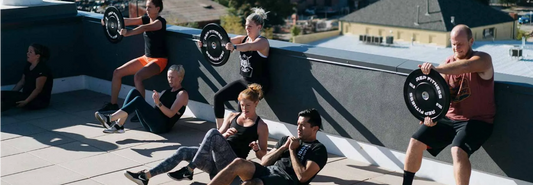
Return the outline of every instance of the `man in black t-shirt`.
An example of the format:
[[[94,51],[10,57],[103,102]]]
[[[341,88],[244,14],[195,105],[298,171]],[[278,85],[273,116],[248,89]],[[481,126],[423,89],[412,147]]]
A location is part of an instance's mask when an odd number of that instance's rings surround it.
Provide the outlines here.
[[[321,119],[319,113],[314,109],[307,109],[299,113],[298,124],[298,137],[291,137],[287,136],[282,138],[273,149],[264,156],[260,164],[240,158],[235,159],[231,164],[218,173],[216,177],[208,184],[213,185],[228,185],[238,176],[243,180],[243,184],[248,185],[254,184],[255,185],[269,184],[276,185],[294,185],[309,184],[319,171],[324,167],[327,162],[327,151],[325,146],[316,139],[316,135],[321,126]]]

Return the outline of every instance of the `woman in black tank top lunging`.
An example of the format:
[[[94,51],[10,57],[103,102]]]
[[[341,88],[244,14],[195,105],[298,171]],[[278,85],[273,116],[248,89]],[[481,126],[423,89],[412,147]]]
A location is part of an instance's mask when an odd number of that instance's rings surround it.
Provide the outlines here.
[[[185,111],[189,99],[187,91],[182,87],[181,83],[184,77],[185,71],[182,65],[172,65],[168,70],[167,77],[170,88],[161,92],[161,94],[154,90],[152,96],[155,106],[153,107],[147,103],[139,91],[135,89],[132,89],[127,96],[121,109],[112,114],[107,115],[97,112],[96,117],[102,124],[105,128],[104,133],[124,133],[124,124],[129,114],[135,112],[144,128],[149,132],[158,133],[164,133],[170,131],[176,122],[178,121]]]
[[[158,165],[150,170],[135,173],[128,171],[125,172],[125,176],[138,184],[148,184],[148,179],[152,177],[169,171],[176,167],[182,161],[188,161],[191,163],[177,171],[168,174],[173,180],[193,179],[193,170],[197,168],[205,172],[209,173],[210,177],[212,178],[236,158],[247,158],[251,149],[255,152],[255,156],[260,160],[267,153],[268,127],[264,121],[256,114],[256,108],[262,96],[261,86],[257,84],[252,84],[238,95],[239,100],[242,112],[233,113],[226,118],[221,128],[217,130],[213,128],[207,132],[200,146],[183,146],[179,148],[174,155],[166,159]]]
[[[120,29],[120,34],[126,37],[142,34],[144,39],[144,55],[133,59],[114,70],[112,79],[111,94],[111,98],[110,102],[105,104],[98,112],[103,113],[113,112],[119,109],[119,107],[117,103],[122,81],[122,77],[134,75],[134,86],[143,98],[145,94],[145,89],[143,83],[144,80],[150,78],[163,72],[167,65],[168,60],[168,56],[166,44],[166,20],[159,15],[163,8],[163,0],[146,0],[146,14],[142,16],[134,18],[124,18],[124,22],[125,26],[139,26],[132,30]]]
[[[267,18],[267,12],[260,8],[252,8],[255,12],[247,17],[245,27],[247,35],[242,35],[231,38],[231,42],[226,45],[226,49],[232,51],[236,50],[239,51],[240,65],[240,73],[243,78],[232,82],[220,89],[214,96],[214,111],[216,119],[216,123],[217,129],[220,128],[223,122],[224,114],[224,102],[233,100],[237,100],[237,96],[242,90],[246,89],[249,84],[256,83],[261,85],[265,93],[268,91],[269,83],[267,62],[270,48],[268,39],[260,35],[261,31],[264,26],[264,22]],[[202,42],[198,42],[199,46],[201,46]]]

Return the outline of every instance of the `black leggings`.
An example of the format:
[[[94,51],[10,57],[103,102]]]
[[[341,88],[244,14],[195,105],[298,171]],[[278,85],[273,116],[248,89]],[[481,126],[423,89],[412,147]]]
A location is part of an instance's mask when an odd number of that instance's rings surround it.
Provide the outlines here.
[[[16,91],[1,91],[1,110],[2,112],[17,106],[16,102],[25,100],[28,96],[24,95],[22,92]],[[24,106],[23,108],[31,110],[41,109],[47,107],[49,104],[49,102],[46,102],[38,100],[33,100]]]
[[[241,79],[232,82],[228,84],[219,90],[214,96],[214,109],[215,117],[218,118],[224,118],[224,102],[233,100],[237,100],[238,98],[239,93],[246,89],[248,87],[248,83],[245,79]],[[240,109],[239,105],[237,109]]]
[[[214,109],[215,117],[218,118],[224,118],[224,102],[233,100],[237,100],[238,98],[239,93],[248,88],[248,85],[254,83],[260,84],[262,86],[263,96],[268,90],[268,83],[264,83],[250,82],[244,79],[239,79],[228,84],[219,90],[214,96]],[[240,111],[240,106],[237,106],[238,111]],[[267,80],[262,80],[265,81]]]
[[[134,88],[128,94],[121,109],[129,114],[133,113],[135,111],[139,119],[142,126],[148,131],[154,133],[164,133],[170,131],[173,125],[172,126],[168,125],[167,120],[168,119],[161,114],[153,107],[145,101],[145,100],[141,95],[139,91]]]

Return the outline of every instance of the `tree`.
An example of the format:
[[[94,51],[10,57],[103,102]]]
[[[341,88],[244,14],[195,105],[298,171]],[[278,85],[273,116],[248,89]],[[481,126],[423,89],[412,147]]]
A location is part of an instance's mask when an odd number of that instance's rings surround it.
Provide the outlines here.
[[[229,0],[216,0],[214,1],[226,7],[230,6],[229,5]]]
[[[233,15],[227,15],[222,17],[221,18],[221,26],[225,29],[227,33],[236,34],[245,34],[245,32],[244,28],[242,24],[242,20],[240,17]]]
[[[499,2],[501,5],[506,4],[504,5],[509,6],[510,4],[514,4],[517,3],[518,0],[499,0]]]
[[[229,0],[228,6],[230,14],[236,16],[241,17],[243,27],[245,22],[245,18],[252,13],[251,8],[256,7],[262,7],[265,11],[269,12],[267,15],[267,19],[265,22],[265,27],[268,28],[274,25],[285,25],[285,18],[289,16],[293,13],[293,7],[296,6],[292,4],[287,0]],[[216,0],[220,2],[228,0],[226,0]]]
[[[488,5],[490,4],[490,0],[475,0],[477,1],[481,3],[481,4]]]

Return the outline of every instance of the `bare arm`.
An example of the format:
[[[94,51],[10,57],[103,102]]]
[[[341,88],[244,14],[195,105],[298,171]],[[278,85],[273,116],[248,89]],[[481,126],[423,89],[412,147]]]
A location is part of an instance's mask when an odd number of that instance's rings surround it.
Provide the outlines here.
[[[180,91],[176,96],[176,98],[172,105],[170,109],[163,105],[160,107],[159,108],[166,116],[170,118],[177,114],[179,114],[179,109],[180,111],[181,107],[186,106],[188,103],[188,98],[189,100],[188,93],[185,91]]]
[[[241,35],[231,38],[231,43],[234,44],[239,44],[243,42],[243,40],[245,37],[244,35]]]
[[[300,182],[305,182],[307,181],[317,173],[320,169],[320,168],[316,162],[308,160],[305,166],[300,163],[297,157],[297,151],[295,150],[290,150],[290,153],[292,166],[299,181]]]
[[[142,17],[138,17],[136,18],[124,18],[124,26],[126,26],[141,25],[142,23]],[[104,25],[104,21],[105,17],[102,19],[101,20],[101,24]]]
[[[141,25],[132,30],[127,31],[126,29],[123,29],[121,33],[122,33],[122,35],[126,37],[135,35],[140,34],[147,31],[156,31],[161,29],[162,27],[167,25],[162,25],[162,22],[158,20],[155,21],[147,24]]]
[[[281,156],[287,149],[288,151],[290,141],[288,138],[287,141],[281,147],[272,149],[268,153],[263,156],[261,160],[261,164],[262,166],[266,166],[274,164]]]
[[[227,116],[224,120],[222,125],[221,126],[218,130],[225,138],[230,137],[228,136],[224,136],[224,134],[229,128],[231,124],[230,124],[232,119],[233,119],[239,114],[237,113],[231,113],[231,114]]]
[[[23,73],[22,77],[13,88],[12,91],[20,91],[22,88],[25,82],[25,76]]]
[[[140,25],[142,24],[142,15],[141,17],[131,18],[124,18],[124,22],[125,26],[129,26]]]
[[[469,73],[483,73],[492,72],[492,61],[490,55],[482,52],[479,52],[470,58],[466,60],[460,60],[446,64],[440,65],[434,68],[437,72],[444,74],[456,75],[460,74]]]
[[[238,47],[237,48],[236,50],[241,51],[265,51],[268,47],[269,49],[269,43],[267,39],[262,37],[259,37],[254,41],[250,43],[242,43],[234,44]],[[265,53],[261,52],[264,54],[267,54]]]
[[[257,124],[259,124],[257,128],[259,130],[257,130],[259,137],[258,136],[259,146],[259,150],[256,152],[255,153],[256,157],[261,160],[263,157],[267,152],[267,146],[268,136],[269,132],[268,127],[264,121],[262,120]]]
[[[32,101],[34,99],[41,93],[47,79],[47,77],[45,76],[41,76],[36,79],[36,86],[34,90],[32,92],[24,101],[28,103]]]

